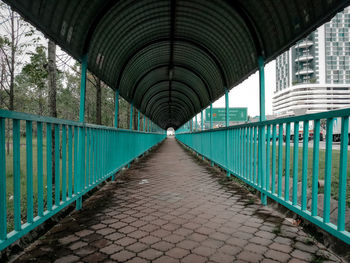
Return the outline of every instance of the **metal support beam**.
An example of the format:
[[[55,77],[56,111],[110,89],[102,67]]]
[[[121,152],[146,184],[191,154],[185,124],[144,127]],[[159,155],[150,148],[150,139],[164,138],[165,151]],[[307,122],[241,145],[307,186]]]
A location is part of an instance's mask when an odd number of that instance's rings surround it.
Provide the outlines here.
[[[138,119],[137,126],[137,130],[140,131],[140,111],[138,111]]]
[[[115,110],[114,123],[114,127],[117,128],[118,128],[118,122],[119,106],[119,92],[118,88],[115,92]]]
[[[133,124],[132,126],[133,122],[133,118],[132,120],[133,116],[133,103],[131,103],[130,108],[130,118],[129,129],[132,130],[133,128]]]
[[[146,128],[145,130],[146,126],[146,117],[144,114],[143,121],[143,131],[146,131]]]
[[[79,127],[78,144],[78,162],[77,173],[78,177],[77,184],[77,190],[79,194],[82,191],[83,179],[85,172],[85,162],[84,158],[85,154],[85,131],[84,127]],[[79,119],[80,123],[85,121],[85,108],[86,86],[87,64],[87,54],[82,57],[81,70],[81,74],[80,97],[80,104]],[[81,197],[76,200],[76,210],[80,210],[82,207],[82,197]]]
[[[213,120],[212,115],[213,117],[213,110],[212,103],[210,103],[210,129],[213,129]],[[210,133],[210,147],[211,145],[210,150],[210,159],[213,159],[212,156],[213,158],[212,153],[212,133]],[[211,166],[214,166],[214,164],[211,160]]]
[[[197,116],[196,114],[195,119],[195,131],[199,130],[198,129],[198,127],[197,124],[198,126]]]
[[[203,110],[201,110],[201,131],[203,131],[204,124],[203,117]]]
[[[226,155],[225,154],[226,159],[227,177],[230,177],[229,166],[229,148],[230,150],[229,143],[229,131],[230,130],[226,129]],[[229,126],[229,96],[227,88],[225,91],[225,124],[226,128]]]
[[[210,105],[210,129],[213,129],[213,118],[212,120],[213,111],[212,102]]]
[[[265,131],[265,127],[260,125],[259,130],[259,158],[258,162],[259,166],[259,171],[260,181],[262,189],[266,189],[266,148]],[[263,121],[266,120],[265,111],[265,87],[264,64],[264,60],[262,56],[258,56],[259,78],[259,100],[260,114],[259,121]],[[261,196],[261,201],[263,205],[267,205],[267,199],[266,195],[262,193]]]

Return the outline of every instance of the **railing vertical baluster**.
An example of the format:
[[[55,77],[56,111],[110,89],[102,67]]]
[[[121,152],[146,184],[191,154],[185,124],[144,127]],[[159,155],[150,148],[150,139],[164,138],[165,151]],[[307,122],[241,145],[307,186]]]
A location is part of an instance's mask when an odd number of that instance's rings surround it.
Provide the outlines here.
[[[253,157],[253,132],[254,128],[252,127],[250,127],[250,151],[249,168],[249,181],[252,182],[253,182],[253,160],[254,162]]]
[[[276,172],[276,125],[275,123],[272,127],[272,157],[271,178],[271,193],[274,194],[275,194]]]
[[[74,186],[74,194],[77,195],[78,193],[78,178],[79,178],[77,174],[78,168],[78,133],[78,127],[76,126],[74,126],[74,178],[73,182]]]
[[[5,118],[0,118],[0,163],[1,167],[0,172],[0,240],[5,240],[7,236],[7,219],[6,188],[6,156],[5,143],[6,139],[5,130]]]
[[[283,162],[283,123],[280,123],[279,125],[278,148],[279,146],[278,151],[278,187],[277,194],[278,192],[278,197],[282,197],[282,180]]]
[[[269,191],[270,191],[270,144],[271,130],[271,126],[269,125],[267,125],[266,142],[266,190]]]
[[[20,183],[20,120],[14,118],[13,123],[13,175],[14,197],[14,227],[16,231],[20,231],[21,229],[21,210],[20,206],[21,202]]]
[[[257,185],[257,127],[254,127],[254,156],[253,171],[254,175],[253,184]]]
[[[295,205],[297,204],[297,200],[298,180],[298,155],[299,147],[299,122],[294,122],[294,136],[293,134],[294,139],[293,158],[293,185],[292,200],[292,204]]]
[[[62,201],[64,202],[66,201],[67,193],[67,147],[67,130],[66,125],[62,125],[62,174]]]
[[[303,136],[303,150],[302,169],[302,184],[301,203],[301,209],[306,211],[307,207],[307,185],[308,165],[308,150],[309,130],[309,121],[304,121]]]
[[[330,219],[330,209],[331,189],[331,185],[332,157],[332,148],[333,122],[333,118],[329,118],[327,119],[326,128],[326,146],[325,167],[325,174],[324,195],[324,201],[323,218],[323,222],[325,223],[329,223]]]
[[[90,164],[89,171],[89,185],[92,185],[93,183],[93,146],[94,148],[93,139],[93,130],[91,127],[89,130],[90,149],[89,160],[89,166]],[[114,175],[112,179],[114,180]]]
[[[89,186],[90,184],[89,173],[90,163],[89,155],[90,157],[90,138],[89,133],[90,129],[88,128],[86,128],[86,142],[85,161],[86,165],[85,180],[85,188]]]
[[[345,231],[345,223],[346,201],[346,197],[347,175],[347,163],[348,147],[349,117],[342,117],[341,128],[341,141],[340,150],[339,173],[339,185],[338,206],[338,210],[337,231]]]
[[[50,123],[47,123],[46,126],[46,138],[47,144],[46,142],[46,147],[47,173],[47,210],[51,211],[52,209],[52,128]]]
[[[33,152],[32,135],[32,122],[30,121],[26,121],[26,160],[27,180],[27,222],[32,224],[33,220],[33,157],[32,150]]]
[[[247,148],[246,157],[246,179],[249,180],[249,153],[250,147],[249,143],[250,133],[250,129],[251,128],[247,127],[246,136],[246,150]]]
[[[59,206],[60,202],[60,126],[56,124],[54,125],[55,143],[54,149],[55,167],[55,205],[58,206]]]
[[[289,201],[289,191],[290,173],[290,123],[289,121],[286,125],[286,129],[285,146],[285,190],[284,197],[285,201]]]
[[[241,175],[242,163],[242,157],[241,144],[242,146],[241,141],[242,141],[241,134],[241,128],[238,128],[237,134],[238,154],[238,174]]]
[[[44,193],[43,172],[43,127],[42,122],[37,122],[37,179],[38,199],[38,216],[41,217],[43,216],[44,208]]]
[[[320,130],[320,120],[318,119],[314,121],[314,131],[313,138],[314,136],[313,153],[313,164],[312,185],[312,196],[311,215],[313,216],[317,216],[318,196],[318,185],[319,165],[319,150]]]
[[[69,125],[68,128],[68,197],[70,198],[72,197],[72,193],[73,169],[73,149],[72,126]]]

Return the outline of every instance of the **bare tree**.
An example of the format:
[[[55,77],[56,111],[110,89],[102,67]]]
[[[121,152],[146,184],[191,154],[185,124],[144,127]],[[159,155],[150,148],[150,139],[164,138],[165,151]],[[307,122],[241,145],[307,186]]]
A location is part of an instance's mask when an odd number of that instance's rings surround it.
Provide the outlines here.
[[[56,46],[54,42],[50,40],[48,42],[48,64],[47,68],[48,74],[48,104],[49,108],[50,116],[55,117],[57,117],[56,99],[57,95],[57,85],[56,81],[57,81],[56,58]],[[55,174],[55,132],[53,128],[51,136],[52,138],[51,156],[52,154],[52,176],[54,182]]]
[[[29,37],[33,36],[34,31],[32,27],[27,23],[16,13],[3,3],[0,3],[0,30],[2,33],[0,37],[0,50],[1,80],[0,86],[3,96],[7,96],[7,98],[1,97],[0,102],[2,103],[1,107],[5,107],[11,111],[15,110],[15,94],[14,90],[15,76],[16,72],[20,71],[20,67],[26,50],[31,44],[37,42],[38,38],[28,41]],[[7,146],[7,154],[9,154],[9,142],[10,138],[8,135]],[[7,126],[9,134],[9,122]]]
[[[93,75],[95,83],[96,93],[96,105],[95,103],[96,109],[96,118],[95,123],[99,125],[102,125],[102,84],[100,79],[94,75]]]

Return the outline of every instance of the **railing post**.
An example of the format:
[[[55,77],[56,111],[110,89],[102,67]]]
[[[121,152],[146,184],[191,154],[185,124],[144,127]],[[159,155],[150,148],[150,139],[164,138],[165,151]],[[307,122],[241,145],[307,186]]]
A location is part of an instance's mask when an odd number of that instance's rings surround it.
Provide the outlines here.
[[[210,129],[213,129],[213,120],[212,118],[213,114],[213,110],[212,103],[210,103]],[[210,157],[211,161],[213,156],[212,155],[212,132],[210,132]],[[215,165],[214,164],[212,160],[211,162],[211,166]]]
[[[75,181],[76,184],[77,182],[77,188],[79,195],[80,193],[81,195],[83,182],[82,181],[84,177],[84,173],[85,169],[84,165],[85,161],[84,159],[85,153],[85,131],[83,126],[81,126],[80,128],[79,126],[78,147],[78,158],[77,177]],[[86,85],[87,63],[87,55],[85,54],[82,59],[81,71],[81,75],[80,98],[80,104],[79,121],[84,124],[85,118],[85,96]],[[82,196],[80,196],[76,201],[76,210],[80,210],[82,206]]]
[[[140,131],[140,111],[138,111],[138,119],[137,126],[138,124],[137,130]]]
[[[146,129],[146,117],[144,114],[143,121],[143,129],[144,133],[146,131],[145,127]]]
[[[229,125],[229,100],[228,91],[226,88],[225,93],[225,123],[226,131],[225,129],[226,137],[226,146],[225,148],[226,152],[225,156],[226,160],[227,177],[230,177],[229,166],[229,133],[228,129]]]
[[[198,121],[197,118],[197,114],[195,117],[195,131],[199,130],[198,129],[197,125]]]
[[[203,116],[203,110],[201,110],[201,131],[203,131],[203,123],[204,125]]]
[[[115,94],[115,110],[114,123],[114,127],[117,128],[118,128],[118,122],[119,106],[119,91],[120,90],[116,89]]]
[[[133,128],[133,124],[132,126],[133,122],[133,118],[132,120],[133,116],[133,103],[131,103],[130,106],[130,116],[129,129],[132,130]]]
[[[201,148],[202,156],[202,160],[204,160],[203,149],[203,135],[201,135]],[[203,131],[203,122],[204,124],[203,117],[203,110],[201,110],[201,131]]]
[[[265,142],[266,144],[265,135],[265,127],[261,125],[259,127],[259,157],[258,157],[260,184],[261,182],[261,188],[266,191],[266,147]],[[260,122],[266,120],[265,111],[265,88],[264,65],[264,60],[262,56],[258,56],[259,78],[259,97],[260,115],[259,120]],[[263,192],[261,195],[261,200],[263,205],[267,205],[267,198],[266,196]]]
[[[117,128],[118,128],[119,106],[119,91],[120,90],[116,89],[115,94],[115,110],[114,127]],[[112,175],[111,180],[114,181],[115,179],[115,175]]]

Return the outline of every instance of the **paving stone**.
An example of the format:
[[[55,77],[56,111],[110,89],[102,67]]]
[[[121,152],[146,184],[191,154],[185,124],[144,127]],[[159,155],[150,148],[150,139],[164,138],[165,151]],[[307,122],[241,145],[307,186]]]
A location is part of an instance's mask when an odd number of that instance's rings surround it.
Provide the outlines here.
[[[242,251],[241,253],[237,255],[237,258],[244,261],[249,262],[255,263],[261,261],[263,258],[264,257],[260,254],[253,253],[248,251]]]
[[[172,234],[173,235],[169,235],[163,238],[163,240],[167,241],[174,244],[178,243],[186,238],[184,238],[184,237],[180,235]]]
[[[210,261],[211,260],[215,262],[222,263],[229,263],[234,262],[235,258],[233,255],[231,255],[220,253],[216,253],[214,254],[210,257]]]
[[[69,256],[65,256],[58,259],[53,262],[56,263],[66,263],[77,262],[79,259],[80,258],[74,255],[67,255]]]
[[[191,250],[200,245],[199,243],[191,240],[184,240],[176,244],[177,247],[181,247],[182,248]]]
[[[235,238],[231,238],[227,240],[226,239],[225,243],[235,246],[244,247],[247,243],[248,245],[248,241],[244,239]]]
[[[125,237],[120,239],[119,239],[116,241],[114,242],[117,244],[124,247],[134,243],[138,240],[129,237]]]
[[[111,255],[116,253],[117,252],[118,252],[123,249],[123,247],[115,244],[112,244],[108,246],[101,249],[100,248],[100,252],[102,252],[108,255]]]
[[[268,247],[271,249],[286,253],[289,253],[294,249],[290,246],[278,243],[273,243]]]
[[[59,242],[60,243],[64,245],[74,242],[80,239],[78,238],[80,237],[78,237],[74,235],[71,235],[64,237],[58,240]]]
[[[89,235],[93,233],[93,231],[86,229],[75,233],[75,235],[77,235],[79,237],[84,237]]]
[[[227,244],[223,246],[219,249],[217,250],[221,253],[232,255],[234,255],[234,256],[239,254],[242,250],[242,248],[237,246],[227,245]]]
[[[91,245],[98,248],[103,248],[109,245],[110,243],[111,245],[111,241],[106,239],[101,239],[97,240],[89,244]]]
[[[121,251],[112,255],[111,254],[111,259],[121,262],[124,262],[130,259],[135,256],[136,256],[136,254],[125,250]]]
[[[148,249],[148,245],[138,242],[137,242],[135,243],[134,243],[126,247],[126,249],[136,253],[140,252],[146,249],[147,247]]]
[[[153,236],[147,236],[139,240],[140,242],[150,245],[155,243],[161,240],[160,239],[160,238]]]
[[[138,256],[148,260],[153,260],[161,256],[163,253],[160,251],[150,248],[151,249],[147,249],[139,253],[138,252]]]
[[[190,253],[190,251],[189,250],[177,247],[173,248],[166,252],[166,256],[167,255],[173,258],[180,259],[184,257]]]
[[[206,246],[202,246],[198,247],[191,251],[194,253],[202,256],[207,257],[213,254],[217,251],[215,248],[205,247]]]
[[[250,251],[254,253],[262,254],[268,250],[269,249],[265,246],[260,245],[252,243],[250,243],[244,247],[244,249]]]
[[[131,259],[125,262],[129,263],[146,263],[150,262],[146,260],[139,257],[135,257]]]
[[[161,256],[161,257],[151,262],[154,263],[176,263],[181,262],[177,259],[175,259],[168,256]]]
[[[174,247],[174,244],[164,241],[160,241],[160,242],[153,244],[151,247],[157,250],[159,250],[165,252]]]
[[[199,242],[203,241],[209,237],[207,235],[203,235],[198,233],[194,233],[189,236],[188,237],[188,238],[197,242]]]
[[[290,256],[289,254],[274,250],[268,250],[265,254],[264,253],[265,257],[282,262],[288,262],[289,258],[290,260]]]
[[[181,262],[186,263],[203,263],[207,261],[207,257],[206,259],[205,257],[194,254],[191,254],[187,256],[182,259]]]
[[[87,245],[87,244],[86,242],[78,241],[76,242],[72,244],[71,244],[69,248],[72,250],[75,250]]]
[[[291,256],[305,261],[311,261],[313,257],[313,255],[309,253],[296,249],[297,250],[294,250],[291,254]]]
[[[222,245],[223,247],[224,242],[218,240],[212,239],[211,240],[210,238],[206,240],[201,243],[202,245],[217,249],[221,247]]]
[[[82,257],[83,256],[84,256],[94,253],[96,250],[97,249],[91,246],[86,246],[84,247],[83,247],[75,251],[75,254]]]

